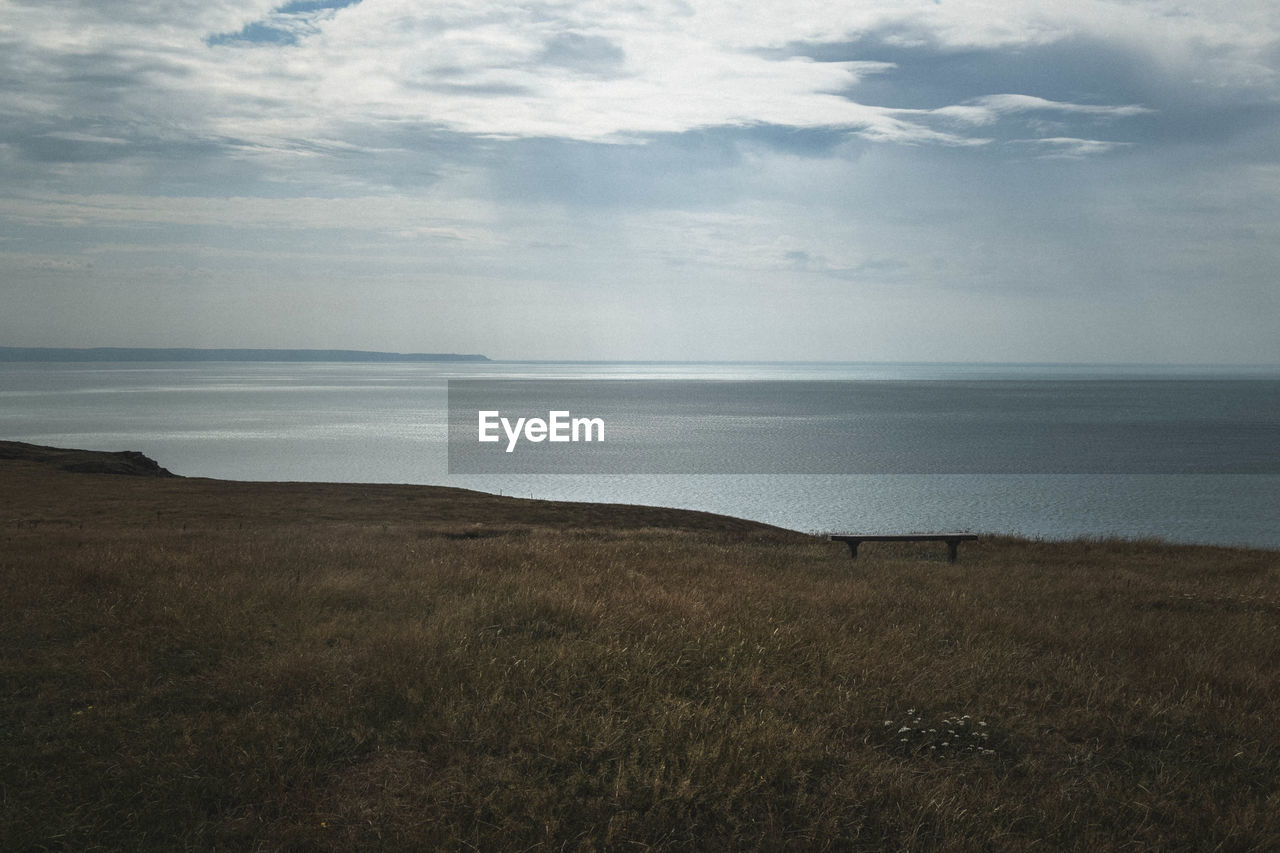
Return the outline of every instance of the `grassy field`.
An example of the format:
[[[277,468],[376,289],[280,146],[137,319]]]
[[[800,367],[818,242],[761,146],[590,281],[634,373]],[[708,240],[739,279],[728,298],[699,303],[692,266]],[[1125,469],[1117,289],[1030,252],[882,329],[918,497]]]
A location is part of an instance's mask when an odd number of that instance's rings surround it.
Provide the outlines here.
[[[670,510],[528,501],[433,487],[247,483],[70,473],[29,461],[0,461],[0,775],[0,850],[1091,850],[1280,850],[1280,553],[1109,541],[1045,543],[990,537],[961,547],[959,564],[947,564],[944,545],[863,545],[854,564],[844,546],[735,519]]]

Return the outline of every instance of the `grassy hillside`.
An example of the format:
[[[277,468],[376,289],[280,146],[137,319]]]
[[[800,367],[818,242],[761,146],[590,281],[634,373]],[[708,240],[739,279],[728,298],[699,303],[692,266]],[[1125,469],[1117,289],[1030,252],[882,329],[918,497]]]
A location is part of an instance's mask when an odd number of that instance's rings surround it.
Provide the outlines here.
[[[25,460],[0,460],[0,786],[0,850],[249,850],[1273,850],[1280,835],[1280,673],[1280,553],[1116,542],[1038,543],[997,537],[966,545],[951,566],[942,545],[863,545],[856,564],[842,545],[725,517],[669,510],[529,501],[433,487],[245,483],[73,473]]]

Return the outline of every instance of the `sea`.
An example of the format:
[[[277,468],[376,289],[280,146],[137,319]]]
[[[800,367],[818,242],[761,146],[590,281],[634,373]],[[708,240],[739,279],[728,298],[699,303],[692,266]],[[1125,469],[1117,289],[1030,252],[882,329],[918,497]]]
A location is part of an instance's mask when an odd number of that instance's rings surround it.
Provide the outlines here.
[[[255,481],[367,482],[447,485],[527,498],[654,505],[706,510],[816,533],[974,532],[1057,540],[1111,537],[1280,549],[1280,366],[1174,366],[1010,364],[427,362],[423,363],[143,362],[0,363],[0,439],[72,448],[141,451],[179,475]],[[807,463],[788,467],[753,464],[751,448],[726,452],[742,464],[671,466],[652,473],[626,466],[583,473],[516,471],[450,473],[449,383],[594,380],[602,387],[686,387],[681,382],[700,382],[770,394],[768,428],[788,430],[787,441]],[[1067,457],[1014,466],[890,464],[869,468],[815,464],[829,449],[806,456],[807,424],[824,422],[821,442],[855,432],[869,449],[907,434],[919,449],[949,448],[947,459],[964,458],[964,437],[998,434],[1012,446],[1035,435],[1078,436],[1102,465],[1074,466]],[[813,396],[774,393],[815,383],[874,392],[852,396],[872,402],[787,413],[786,406],[811,407]],[[680,435],[707,426],[708,409],[673,404],[661,427]],[[1126,462],[1167,439],[1178,443],[1160,462]],[[1157,432],[1134,431],[1135,418],[1158,427]],[[763,429],[739,410],[735,421]],[[1194,458],[1195,465],[1168,464],[1167,459]]]

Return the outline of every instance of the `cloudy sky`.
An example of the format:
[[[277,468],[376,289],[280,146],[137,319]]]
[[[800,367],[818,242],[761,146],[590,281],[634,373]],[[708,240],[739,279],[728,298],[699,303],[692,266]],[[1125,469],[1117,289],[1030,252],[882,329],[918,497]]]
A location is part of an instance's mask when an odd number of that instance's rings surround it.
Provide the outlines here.
[[[1280,362],[1280,5],[1272,0],[909,0],[731,3],[714,0],[459,0],[0,0],[0,346],[239,346],[478,352],[498,358],[935,361]]]

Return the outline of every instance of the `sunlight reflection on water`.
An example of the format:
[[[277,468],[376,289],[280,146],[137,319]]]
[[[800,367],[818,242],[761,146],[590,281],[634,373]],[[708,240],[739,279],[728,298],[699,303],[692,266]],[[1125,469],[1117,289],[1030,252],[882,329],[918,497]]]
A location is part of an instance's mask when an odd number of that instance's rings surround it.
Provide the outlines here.
[[[868,533],[947,529],[1059,538],[1087,535],[1156,536],[1176,541],[1280,547],[1280,476],[1195,474],[703,475],[560,475],[448,476],[446,461],[446,381],[451,378],[980,379],[1022,378],[1202,378],[1223,375],[1207,369],[1036,366],[896,365],[236,364],[156,365],[0,364],[0,436],[10,440],[89,449],[143,451],[177,474],[235,479],[446,484],[527,497],[678,506],[742,516],[805,531],[855,530]],[[1276,378],[1274,369],[1232,370],[1233,378]]]

